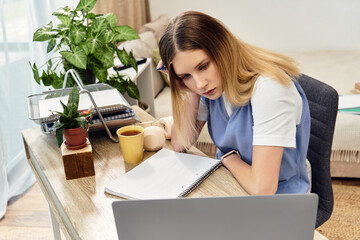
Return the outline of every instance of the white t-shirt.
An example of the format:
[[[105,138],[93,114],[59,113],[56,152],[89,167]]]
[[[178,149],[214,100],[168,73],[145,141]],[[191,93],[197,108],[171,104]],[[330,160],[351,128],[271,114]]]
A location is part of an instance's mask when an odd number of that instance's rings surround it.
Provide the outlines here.
[[[300,95],[293,83],[288,86],[285,86],[278,82],[268,77],[260,76],[257,80],[254,87],[253,93],[250,100],[251,101],[253,118],[254,123],[253,128],[253,145],[279,146],[291,148],[296,148],[296,127],[300,122],[302,111],[302,100]],[[199,110],[197,119],[203,121],[207,121],[208,111],[207,107],[203,101],[200,101]],[[225,93],[223,93],[223,98],[226,111],[230,117],[236,108],[226,98]]]

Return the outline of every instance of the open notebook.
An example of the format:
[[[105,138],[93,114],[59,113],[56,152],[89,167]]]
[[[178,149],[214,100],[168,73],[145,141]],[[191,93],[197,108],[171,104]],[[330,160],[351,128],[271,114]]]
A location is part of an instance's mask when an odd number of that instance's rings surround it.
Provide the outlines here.
[[[203,181],[218,168],[221,166],[221,161],[207,157],[184,153],[179,153],[163,148],[151,157],[146,160],[130,171],[122,175],[116,180],[105,187],[105,192],[128,199],[164,199],[184,197],[188,195],[192,191]]]

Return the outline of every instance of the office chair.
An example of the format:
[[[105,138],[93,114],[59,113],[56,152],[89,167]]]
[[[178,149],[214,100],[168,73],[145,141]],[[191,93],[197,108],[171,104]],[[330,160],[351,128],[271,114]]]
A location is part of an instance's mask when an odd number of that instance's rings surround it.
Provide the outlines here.
[[[309,102],[311,121],[310,139],[307,158],[311,164],[311,171],[312,177],[311,181],[312,187],[311,192],[316,193],[319,197],[317,216],[316,223],[316,228],[320,226],[330,218],[333,208],[333,203],[334,203],[330,171],[330,156],[334,130],[338,109],[338,95],[337,91],[328,85],[306,75],[301,75],[297,80],[303,89]]]

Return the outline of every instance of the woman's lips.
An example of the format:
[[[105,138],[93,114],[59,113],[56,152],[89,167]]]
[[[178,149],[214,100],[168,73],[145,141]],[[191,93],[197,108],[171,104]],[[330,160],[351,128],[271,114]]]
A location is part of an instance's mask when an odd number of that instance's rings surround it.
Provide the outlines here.
[[[215,91],[216,88],[214,88],[208,91],[203,93],[203,95],[212,95]]]

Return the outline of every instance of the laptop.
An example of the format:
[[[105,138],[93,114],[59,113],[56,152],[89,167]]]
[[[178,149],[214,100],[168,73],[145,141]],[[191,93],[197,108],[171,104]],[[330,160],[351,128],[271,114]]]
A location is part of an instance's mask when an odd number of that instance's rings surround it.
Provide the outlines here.
[[[226,197],[198,198],[163,199],[153,200],[132,200],[114,201],[112,205],[118,236],[120,240],[223,240],[243,239],[248,240],[308,240],[313,239],[317,212],[318,196],[314,194],[278,194],[276,195],[246,196]]]

